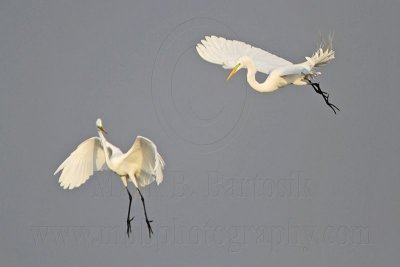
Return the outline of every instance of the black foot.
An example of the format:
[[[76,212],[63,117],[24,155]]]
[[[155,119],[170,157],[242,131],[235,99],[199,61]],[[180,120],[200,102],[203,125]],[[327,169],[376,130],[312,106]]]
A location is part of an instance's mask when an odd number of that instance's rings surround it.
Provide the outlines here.
[[[152,231],[151,224],[149,224],[153,222],[153,220],[148,220],[146,217],[146,222],[149,233],[149,238],[151,238],[151,234],[153,234],[153,229]]]
[[[132,233],[131,225],[131,221],[135,218],[133,216],[130,220],[128,217],[127,222],[127,234],[129,238],[130,233]]]
[[[332,109],[335,114],[336,114],[336,111],[340,111],[340,109],[335,105],[329,102],[329,95],[328,93],[321,90],[320,87],[319,83],[315,83],[310,80],[306,78],[305,80],[312,86],[316,93],[320,94],[324,99],[325,103]]]

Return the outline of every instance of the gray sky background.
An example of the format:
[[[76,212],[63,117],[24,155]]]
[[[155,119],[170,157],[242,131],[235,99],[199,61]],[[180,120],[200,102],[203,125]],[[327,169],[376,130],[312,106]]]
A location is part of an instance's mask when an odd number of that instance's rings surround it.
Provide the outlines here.
[[[345,1],[316,0],[244,1],[92,1],[3,0],[0,5],[0,261],[2,266],[266,266],[399,266],[400,239],[399,88],[399,2],[367,0]],[[98,173],[79,189],[68,191],[61,190],[52,172],[81,141],[96,134],[95,119],[100,116],[109,133],[109,141],[127,151],[137,135],[144,135],[155,141],[167,164],[165,180],[159,187],[152,185],[143,192],[156,235],[148,241],[140,200],[136,196],[133,205],[133,238],[126,240],[125,227],[128,199],[119,178],[109,173]],[[321,87],[330,93],[331,101],[343,110],[336,116],[309,87],[289,87],[270,94],[259,94],[246,86],[244,70],[226,83],[228,71],[203,61],[196,53],[194,45],[206,35],[214,34],[242,40],[295,62],[301,62],[317,48],[320,32],[325,35],[334,30],[335,61],[322,69]]]

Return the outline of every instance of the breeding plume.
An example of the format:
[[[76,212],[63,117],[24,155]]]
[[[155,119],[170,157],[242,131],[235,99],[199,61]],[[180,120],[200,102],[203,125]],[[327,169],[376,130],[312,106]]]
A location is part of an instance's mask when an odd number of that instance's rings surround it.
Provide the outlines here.
[[[103,127],[101,119],[97,119],[96,124],[99,137],[92,137],[82,142],[58,168],[55,172],[54,175],[61,171],[59,182],[64,189],[72,189],[80,186],[88,180],[94,173],[94,171],[109,170],[120,176],[121,180],[125,187],[129,197],[129,202],[127,222],[127,230],[128,238],[131,231],[131,222],[134,218],[130,218],[130,213],[132,198],[131,194],[128,188],[128,181],[131,181],[140,195],[144,210],[144,213],[150,237],[153,232],[150,224],[152,221],[148,219],[147,213],[143,196],[140,189],[156,181],[157,185],[163,181],[163,171],[165,164],[157,149],[156,145],[150,140],[141,136],[137,136],[133,145],[127,153],[122,153],[120,149],[107,141],[103,135],[107,133]]]
[[[302,63],[296,64],[272,54],[259,48],[257,48],[243,42],[235,40],[228,40],[222,37],[210,36],[206,36],[204,40],[197,44],[196,49],[199,55],[205,60],[211,63],[222,65],[224,69],[233,69],[227,78],[228,81],[239,69],[247,68],[247,81],[252,88],[259,92],[271,92],[291,84],[298,85],[311,85],[317,93],[322,95],[326,103],[336,114],[337,107],[329,102],[329,94],[321,90],[319,84],[311,81],[315,77],[321,74],[316,68],[328,63],[335,57],[335,53],[332,47],[332,36],[330,36],[327,46],[322,42],[318,50],[310,57],[306,57],[306,61]],[[257,71],[268,74],[267,78],[264,82],[260,83],[256,80],[255,75]]]

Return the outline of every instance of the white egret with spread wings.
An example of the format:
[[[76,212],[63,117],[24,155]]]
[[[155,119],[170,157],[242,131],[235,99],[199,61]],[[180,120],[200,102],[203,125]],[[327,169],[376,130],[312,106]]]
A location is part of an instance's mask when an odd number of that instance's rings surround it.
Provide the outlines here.
[[[72,189],[80,186],[88,180],[94,173],[94,171],[109,170],[117,174],[121,179],[127,191],[129,198],[129,205],[127,223],[127,234],[131,233],[131,222],[134,218],[130,218],[130,213],[132,197],[128,188],[128,181],[132,182],[139,193],[142,201],[146,221],[150,237],[153,232],[150,224],[152,221],[148,219],[144,199],[140,189],[150,184],[155,181],[158,186],[163,180],[163,171],[165,163],[158,151],[156,145],[150,140],[141,136],[137,136],[133,145],[128,152],[124,153],[117,147],[108,142],[103,133],[107,133],[103,127],[101,119],[97,119],[96,124],[99,137],[92,137],[82,142],[58,168],[55,172],[54,175],[61,171],[59,182],[64,189]]]
[[[204,40],[197,44],[196,49],[199,55],[206,61],[212,63],[221,65],[226,69],[233,69],[227,78],[228,81],[239,69],[247,68],[247,81],[252,88],[259,92],[271,92],[291,84],[298,85],[311,85],[317,93],[322,95],[327,105],[329,105],[335,113],[338,108],[329,102],[329,94],[321,90],[318,83],[312,82],[311,79],[322,74],[314,69],[326,64],[335,58],[335,53],[332,47],[332,36],[330,36],[327,46],[322,42],[318,50],[310,57],[306,57],[306,61],[298,64],[293,63],[259,48],[254,47],[241,41],[233,40],[228,40],[222,37],[210,36],[206,36]],[[255,75],[257,71],[268,74],[267,79],[261,83],[256,80]]]

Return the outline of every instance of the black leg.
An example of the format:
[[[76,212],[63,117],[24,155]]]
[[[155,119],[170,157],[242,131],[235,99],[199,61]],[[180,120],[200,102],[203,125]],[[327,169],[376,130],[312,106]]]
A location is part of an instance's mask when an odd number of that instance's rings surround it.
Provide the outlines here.
[[[142,194],[140,190],[139,189],[138,187],[137,189],[140,195],[144,210],[145,217],[147,226],[148,228],[149,234],[149,238],[151,238],[151,234],[153,234],[153,231],[151,227],[150,223],[154,221],[150,220],[148,220],[147,212],[146,209],[144,199]]]
[[[328,106],[332,109],[335,114],[336,114],[336,110],[339,111],[341,110],[335,105],[329,102],[329,95],[328,93],[321,90],[319,83],[315,83],[310,80],[311,79],[305,78],[306,81],[312,86],[316,93],[320,94],[324,99],[324,100]]]
[[[132,198],[131,194],[127,186],[126,188],[129,198],[129,206],[128,210],[127,225],[127,234],[129,238],[129,235],[132,231],[131,226],[131,222],[134,218],[135,217],[130,218],[130,212],[131,208]]]

